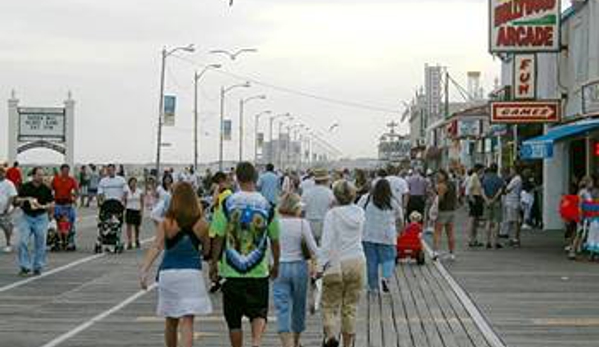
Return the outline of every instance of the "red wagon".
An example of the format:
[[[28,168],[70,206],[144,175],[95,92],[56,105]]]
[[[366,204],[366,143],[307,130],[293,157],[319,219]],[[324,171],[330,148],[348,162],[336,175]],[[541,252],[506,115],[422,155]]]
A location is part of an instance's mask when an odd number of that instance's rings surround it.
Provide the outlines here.
[[[421,238],[422,236],[422,225],[419,223],[409,223],[397,239],[397,259],[398,261],[402,259],[409,258],[416,260],[417,264],[421,265],[425,264],[425,256]]]

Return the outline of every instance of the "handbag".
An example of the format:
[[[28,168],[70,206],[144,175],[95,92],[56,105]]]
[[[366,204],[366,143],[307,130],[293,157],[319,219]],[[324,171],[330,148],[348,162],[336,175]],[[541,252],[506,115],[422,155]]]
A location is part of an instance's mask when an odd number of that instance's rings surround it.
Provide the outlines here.
[[[309,261],[312,257],[312,253],[305,238],[303,233],[304,229],[304,220],[300,218],[301,228],[301,251],[304,259]]]

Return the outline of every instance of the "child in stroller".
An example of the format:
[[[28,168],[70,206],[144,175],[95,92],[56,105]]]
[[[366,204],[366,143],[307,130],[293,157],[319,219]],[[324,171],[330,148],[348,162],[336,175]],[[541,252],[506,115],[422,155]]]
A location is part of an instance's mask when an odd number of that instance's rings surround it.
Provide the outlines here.
[[[98,228],[99,234],[95,246],[95,253],[101,253],[104,251],[116,253],[122,253],[124,249],[124,246],[121,241],[121,235],[124,217],[124,207],[121,201],[112,199],[106,201],[101,205],[99,215]]]
[[[397,261],[407,258],[415,259],[418,265],[425,265],[425,257],[423,249],[421,236],[423,228],[421,223],[422,219],[422,215],[418,211],[413,211],[409,217],[410,222],[404,229],[397,239]]]
[[[65,213],[65,210],[61,210],[55,209],[54,218],[48,225],[47,241],[46,243],[51,252],[62,251],[74,251],[75,249],[74,245],[69,245],[69,238],[72,231],[72,222],[69,213]]]

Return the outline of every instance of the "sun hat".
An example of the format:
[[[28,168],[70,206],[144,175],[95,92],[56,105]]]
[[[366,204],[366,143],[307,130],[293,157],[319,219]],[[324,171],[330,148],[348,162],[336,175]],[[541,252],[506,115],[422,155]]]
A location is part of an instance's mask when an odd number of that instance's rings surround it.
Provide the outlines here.
[[[313,179],[316,181],[328,181],[330,178],[329,174],[327,169],[323,168],[317,168],[312,171],[313,173]]]

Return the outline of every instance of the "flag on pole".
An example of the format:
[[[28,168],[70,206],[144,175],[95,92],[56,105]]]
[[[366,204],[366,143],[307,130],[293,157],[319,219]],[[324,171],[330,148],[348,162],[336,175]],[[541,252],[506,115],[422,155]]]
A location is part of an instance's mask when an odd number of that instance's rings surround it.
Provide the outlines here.
[[[162,123],[163,121],[163,126],[169,126],[171,127],[175,125],[175,118],[176,100],[176,96],[170,95],[165,95],[164,97],[163,118]]]
[[[230,120],[224,120],[223,127],[223,136],[225,141],[230,141],[232,138],[232,121]]]

